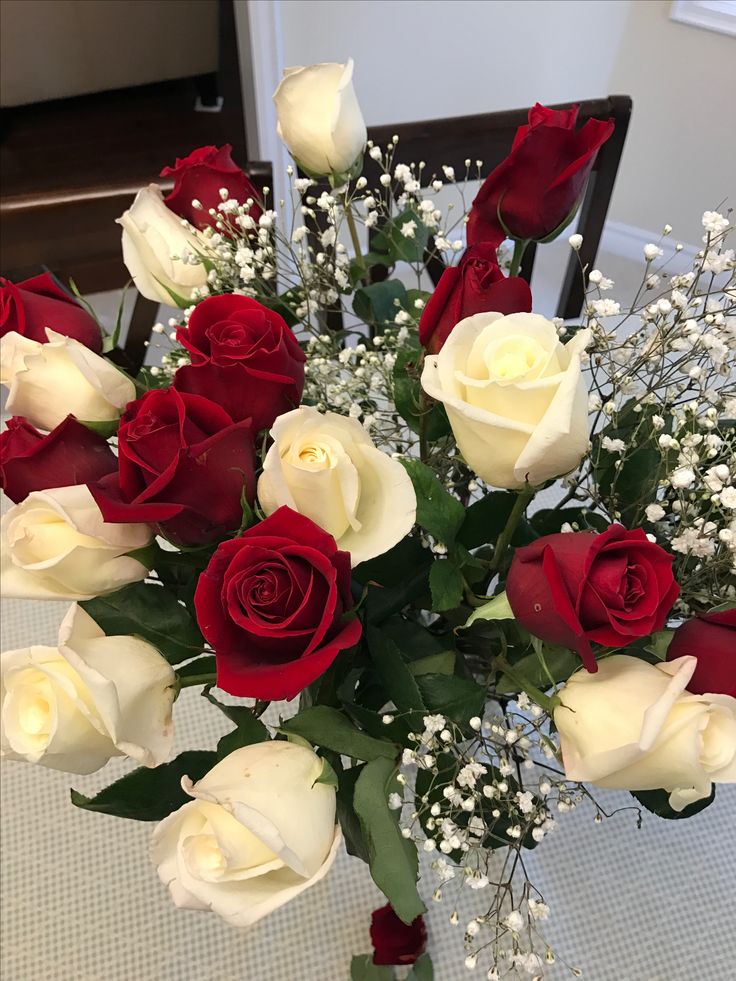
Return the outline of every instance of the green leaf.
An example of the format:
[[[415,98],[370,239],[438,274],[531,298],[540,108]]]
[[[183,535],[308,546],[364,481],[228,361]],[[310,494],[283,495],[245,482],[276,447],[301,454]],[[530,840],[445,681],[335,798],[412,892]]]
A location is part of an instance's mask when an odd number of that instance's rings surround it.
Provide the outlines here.
[[[457,536],[457,540],[468,549],[476,548],[482,545],[494,543],[506,525],[512,510],[518,498],[518,494],[508,491],[497,491],[488,494],[468,507],[464,514],[462,526]]]
[[[172,300],[174,305],[182,309],[190,307],[193,303],[192,299],[187,300],[168,287],[154,276],[153,277],[156,281],[166,292]]]
[[[441,403],[430,400],[423,393],[420,380],[423,352],[421,346],[417,343],[403,348],[398,351],[392,374],[394,403],[399,413],[413,431],[419,435],[423,423],[425,436],[429,442],[433,442],[450,433],[451,427],[444,407]]]
[[[539,649],[517,659],[509,659],[513,669],[530,684],[544,692],[553,685],[566,680],[580,667],[580,660],[577,654],[567,648],[539,642]],[[504,675],[499,680],[496,686],[496,691],[501,694],[516,694],[519,690],[519,685],[513,680]]]
[[[353,571],[354,578],[363,585],[373,581],[384,587],[392,587],[401,584],[421,566],[426,565],[427,571],[432,561],[432,553],[423,547],[417,537],[406,537],[384,554],[358,564]]]
[[[424,704],[429,712],[442,714],[461,725],[466,724],[473,716],[482,716],[485,703],[485,688],[470,679],[442,674],[425,674],[417,677],[416,681]]]
[[[315,780],[315,784],[322,784],[333,787],[337,790],[339,783],[337,774],[327,758],[322,757],[322,769],[319,777]]]
[[[405,981],[434,981],[434,971],[429,953],[425,953],[415,962],[409,974]]]
[[[429,467],[417,460],[401,460],[411,479],[417,497],[417,524],[439,541],[447,545],[452,544],[465,518],[465,509],[458,499],[447,491]]]
[[[369,324],[374,324],[381,327],[394,323],[399,308],[403,308],[406,302],[406,290],[403,284],[398,280],[389,279],[377,283],[362,287],[355,292],[353,300],[353,310],[357,318]]]
[[[366,764],[343,769],[338,755],[333,762],[338,770],[337,807],[337,818],[343,833],[347,852],[368,864],[369,860],[368,850],[363,837],[359,820],[355,811],[353,802],[355,785]]]
[[[426,910],[417,891],[418,859],[415,845],[401,836],[398,820],[398,813],[388,808],[388,797],[391,792],[402,793],[403,789],[396,780],[397,770],[392,761],[385,759],[378,759],[367,763],[355,784],[354,803],[368,851],[372,878],[391,904],[399,917],[408,924]]]
[[[367,633],[367,640],[372,659],[389,697],[400,711],[406,711],[414,709],[423,710],[425,706],[418,684],[418,679],[415,679],[396,644],[381,630],[369,626]]]
[[[107,439],[117,434],[119,426],[119,419],[113,420],[97,421],[79,420],[80,423],[93,432]]]
[[[463,597],[464,583],[462,572],[454,562],[448,559],[434,561],[432,566],[429,579],[432,598],[432,609],[437,612],[453,609],[460,605]]]
[[[214,674],[216,671],[216,658],[212,654],[196,658],[185,665],[181,667],[177,668],[177,678],[183,679],[206,674]]]
[[[394,975],[392,968],[382,965],[373,965],[372,954],[362,954],[353,956],[351,963],[351,973],[350,977],[351,981],[393,981]]]
[[[204,651],[205,643],[198,627],[187,610],[169,591],[153,583],[137,582],[124,587],[116,592],[80,603],[82,607],[108,635],[137,635],[154,645],[173,666]]]
[[[503,591],[488,602],[481,606],[476,608],[463,626],[468,627],[478,620],[484,620],[486,621],[497,620],[515,619],[514,615],[509,603],[506,592]]]
[[[203,777],[218,761],[214,751],[185,751],[172,761],[153,768],[140,767],[107,787],[94,797],[87,797],[71,788],[71,800],[74,805],[83,809],[141,821],[159,821],[191,799],[181,788],[181,777],[186,775],[195,782]]]
[[[370,761],[382,758],[393,760],[397,757],[398,749],[393,743],[370,736],[356,728],[340,710],[326,706],[315,706],[301,712],[296,716],[282,723],[281,728],[286,734],[294,733],[307,739],[311,743],[355,759]]]
[[[645,649],[655,655],[658,659],[662,661],[666,660],[666,656],[669,645],[674,635],[675,630],[665,629],[653,634],[645,645]]]
[[[422,261],[429,239],[429,231],[422,221],[420,216],[412,209],[408,209],[386,222],[379,233],[373,238],[373,246],[379,252],[388,254],[391,261],[403,261],[411,263]],[[404,235],[402,230],[408,222],[414,222],[415,226],[412,236]]]
[[[410,672],[415,676],[427,674],[437,674],[452,675],[454,670],[455,665],[456,655],[454,651],[441,651],[423,658],[412,660],[408,665]]]
[[[712,804],[715,797],[715,785],[713,785],[709,796],[687,806],[681,811],[676,811],[669,806],[669,792],[664,790],[637,791],[631,792],[633,797],[647,810],[667,820],[677,820],[692,817]]]

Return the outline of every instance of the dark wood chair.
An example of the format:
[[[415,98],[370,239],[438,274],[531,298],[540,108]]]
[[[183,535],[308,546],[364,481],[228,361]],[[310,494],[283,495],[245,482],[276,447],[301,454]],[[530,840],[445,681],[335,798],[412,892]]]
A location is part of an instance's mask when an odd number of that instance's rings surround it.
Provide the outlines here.
[[[405,163],[425,163],[420,179],[423,187],[429,186],[435,177],[443,178],[442,165],[453,166],[457,175],[465,173],[465,159],[481,160],[483,177],[491,172],[509,153],[516,130],[527,122],[527,108],[436,120],[371,127],[367,136],[376,144],[385,147],[396,133],[400,136],[396,160]],[[625,141],[632,108],[631,97],[615,94],[604,99],[585,100],[579,103],[578,126],[593,118],[613,118],[615,126],[612,136],[600,149],[579,211],[578,230],[583,237],[583,244],[578,254],[571,255],[563,282],[556,314],[566,320],[579,316],[584,297],[584,285],[579,263],[594,265]],[[537,246],[531,242],[525,253],[520,273],[530,282]],[[428,259],[428,271],[435,286],[445,266],[440,258]],[[366,174],[371,184],[376,183],[380,172],[371,159],[366,156]],[[571,102],[552,107],[557,109],[570,108]]]

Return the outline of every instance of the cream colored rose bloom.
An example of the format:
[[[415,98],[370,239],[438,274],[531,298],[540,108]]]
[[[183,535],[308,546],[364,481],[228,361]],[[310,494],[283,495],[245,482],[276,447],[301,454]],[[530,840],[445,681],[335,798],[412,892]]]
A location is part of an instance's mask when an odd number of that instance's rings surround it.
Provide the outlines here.
[[[71,607],[61,625],[57,647],[37,646],[0,654],[0,754],[5,758],[25,761],[68,772],[86,774],[101,768],[111,757],[125,755],[150,768],[168,760],[173,740],[171,709],[174,697],[175,673],[157,649],[134,636],[106,636],[93,619],[75,604]]]
[[[47,328],[48,343],[42,344],[10,331],[0,341],[0,381],[9,388],[7,411],[11,414],[25,417],[38,428],[51,430],[71,413],[81,421],[104,422],[117,420],[127,403],[135,398],[135,387],[132,381],[106,359],[94,353],[75,339],[59,334]]]
[[[177,907],[214,911],[235,927],[249,926],[323,878],[333,863],[342,836],[335,822],[336,798],[334,787],[316,782],[322,771],[322,760],[310,749],[285,741],[268,741],[235,750],[195,784],[184,776],[181,786],[194,799],[163,820],[154,831],[151,856]]]
[[[145,578],[147,570],[143,564],[125,554],[148,544],[153,536],[150,527],[144,524],[115,524],[105,522],[91,493],[84,484],[33,492],[5,513],[0,523],[0,594],[5,597],[84,600],[113,591],[125,585]]]
[[[204,286],[207,281],[207,272],[201,261],[194,264],[183,261],[182,256],[192,256],[202,252],[205,242],[203,236],[184,222],[165,205],[162,192],[158,185],[152,184],[139,191],[132,205],[117,221],[122,227],[122,244],[123,260],[139,292],[148,299],[170,305],[174,302],[169,290],[186,301],[190,301],[192,289]]]
[[[581,357],[590,336],[589,330],[580,331],[566,346],[560,342],[554,324],[539,315],[520,313],[505,316],[494,312],[478,314],[458,322],[438,355],[426,356],[421,385],[431,397],[444,403],[458,445],[471,470],[492,486],[517,489],[528,483],[534,486],[571,471],[588,449],[588,393],[581,371]]]
[[[334,537],[339,548],[351,552],[352,566],[386,552],[408,534],[415,522],[416,498],[411,480],[401,464],[376,448],[363,427],[355,420],[332,412],[322,413],[311,407],[303,406],[278,417],[271,431],[273,443],[264,460],[263,471],[258,483],[258,498],[267,515],[285,505],[308,517]]]
[[[567,778],[610,788],[637,790],[663,789],[670,792],[670,806],[677,811],[710,794],[712,783],[736,783],[736,699],[723,694],[695,695],[684,690],[697,665],[697,658],[686,656],[655,665],[627,655],[614,655],[601,660],[595,675],[583,670],[576,672],[558,694],[563,704],[554,711]]]
[[[313,175],[344,174],[350,171],[365,147],[367,136],[366,128],[353,86],[353,60],[349,59],[345,64],[329,63],[284,69],[284,77],[273,96],[278,116],[278,133],[299,165],[307,172]]]

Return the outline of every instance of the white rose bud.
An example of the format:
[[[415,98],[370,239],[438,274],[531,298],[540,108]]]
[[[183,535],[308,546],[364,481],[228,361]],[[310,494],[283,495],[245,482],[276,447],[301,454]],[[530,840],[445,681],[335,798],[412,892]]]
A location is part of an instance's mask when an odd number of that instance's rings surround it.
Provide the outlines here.
[[[57,647],[35,646],[0,654],[0,754],[5,758],[30,762],[66,772],[85,774],[101,768],[111,757],[125,755],[150,768],[166,761],[171,753],[173,738],[171,711],[174,695],[175,673],[156,648],[135,636],[106,636],[92,618],[76,604],[71,607],[61,624]]]
[[[678,811],[710,794],[712,783],[736,783],[736,698],[719,694],[694,695],[685,690],[697,664],[697,657],[685,656],[654,665],[628,655],[614,655],[599,661],[597,672],[577,671],[558,693],[562,703],[554,712],[567,778],[609,788],[635,790],[663,789],[670,793],[669,806]]]
[[[9,388],[7,413],[24,417],[40,429],[51,430],[71,413],[80,421],[105,422],[117,420],[126,404],[135,398],[135,384],[108,360],[94,353],[78,341],[47,328],[48,343],[43,344],[29,339],[15,332],[8,333],[0,341],[0,381]]]
[[[367,137],[366,128],[352,83],[353,61],[349,59],[345,64],[329,63],[285,69],[283,78],[273,96],[278,116],[278,133],[301,168],[312,176],[347,174],[363,152]]]
[[[330,412],[322,413],[311,407],[304,406],[279,416],[270,432],[274,441],[264,460],[263,471],[258,483],[258,498],[267,515],[285,505],[307,516],[335,538],[339,548],[350,552],[352,566],[386,552],[409,533],[416,518],[416,497],[411,480],[401,464],[376,448],[364,429],[356,420]]]
[[[132,205],[117,221],[122,227],[122,244],[123,260],[139,292],[148,299],[170,305],[175,302],[169,290],[189,303],[192,289],[204,287],[207,282],[207,270],[201,262],[191,263],[182,260],[185,255],[193,256],[203,251],[206,241],[201,234],[183,224],[182,219],[169,209],[164,202],[163,195],[158,185],[152,184],[139,191]]]
[[[588,330],[579,331],[567,345],[561,344],[554,324],[539,315],[518,313],[506,316],[490,311],[461,320],[453,329],[439,354],[426,357],[422,378],[423,390],[444,404],[458,445],[470,468],[492,486],[514,489],[538,484],[568,472],[578,464],[588,447],[588,394],[581,371],[581,357],[591,335]]]
[[[116,590],[127,584],[144,579],[147,573],[145,565],[125,554],[148,544],[152,537],[150,526],[143,524],[115,524],[105,522],[86,484],[32,492],[20,503],[12,507],[4,514],[0,523],[0,593],[3,597],[85,600]]]
[[[235,750],[195,784],[184,776],[181,786],[194,799],[164,819],[154,831],[151,855],[162,882],[167,885],[176,907],[214,911],[235,927],[249,926],[324,877],[334,860],[342,836],[335,823],[336,799],[334,787],[318,781],[324,764],[312,750],[286,741],[267,741]]]

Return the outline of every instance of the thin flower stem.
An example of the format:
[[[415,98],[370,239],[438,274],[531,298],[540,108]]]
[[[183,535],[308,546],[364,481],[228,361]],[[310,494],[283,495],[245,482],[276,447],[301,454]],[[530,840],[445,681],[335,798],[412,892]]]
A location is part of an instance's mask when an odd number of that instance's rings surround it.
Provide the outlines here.
[[[359,237],[351,204],[346,195],[343,199],[343,205],[352,244],[355,254],[355,258],[362,269],[361,282],[367,282],[365,274],[365,263],[362,252]]]
[[[514,249],[509,270],[509,277],[517,276],[519,272],[524,253],[529,242],[529,240],[514,240]]]
[[[529,503],[535,494],[534,489],[527,485],[520,491],[504,528],[498,537],[492,558],[490,562],[490,571],[497,571],[502,560],[510,544],[514,533]]]
[[[203,674],[190,676],[179,679],[179,688],[181,689],[189,687],[194,687],[200,685],[216,684],[216,675],[213,673],[205,673]]]

